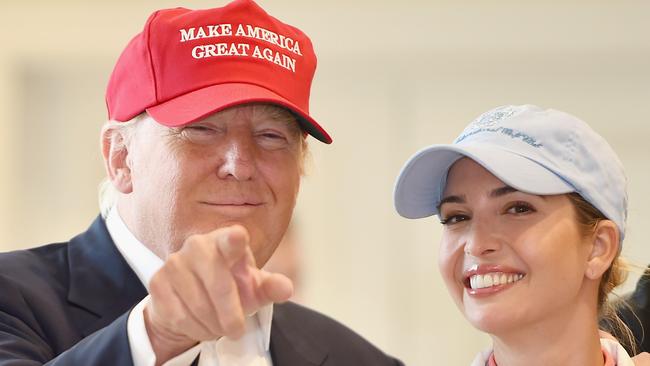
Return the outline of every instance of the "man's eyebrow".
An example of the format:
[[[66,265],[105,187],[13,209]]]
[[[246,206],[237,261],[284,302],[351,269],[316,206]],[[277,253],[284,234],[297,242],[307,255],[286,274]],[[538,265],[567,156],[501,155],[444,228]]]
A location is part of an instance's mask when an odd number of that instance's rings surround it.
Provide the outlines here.
[[[289,118],[277,117],[271,119],[275,121],[279,122],[285,125],[288,129],[293,131],[293,130],[301,132],[303,131],[302,127],[298,119],[294,114],[293,118]]]
[[[303,130],[298,115],[285,108],[279,108],[278,106],[277,110],[269,109],[269,113],[267,116],[267,120],[272,122],[279,123],[285,127],[292,132],[302,133]]]
[[[439,212],[442,205],[446,203],[466,203],[466,199],[464,195],[452,195],[442,198],[441,200],[437,207],[438,212]]]

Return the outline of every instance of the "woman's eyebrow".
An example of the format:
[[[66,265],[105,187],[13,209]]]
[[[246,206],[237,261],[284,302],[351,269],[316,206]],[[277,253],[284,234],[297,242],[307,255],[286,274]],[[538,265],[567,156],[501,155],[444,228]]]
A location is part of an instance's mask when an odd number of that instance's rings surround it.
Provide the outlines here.
[[[464,195],[451,195],[443,198],[437,206],[437,210],[440,211],[441,206],[446,203],[466,203],[466,199]]]
[[[508,194],[519,192],[522,192],[521,191],[509,186],[502,186],[504,187],[497,188],[491,191],[489,195],[492,198],[496,198],[501,197]],[[544,195],[530,194],[539,197],[544,200],[546,200],[548,196]]]
[[[490,192],[489,197],[494,198],[500,197],[508,194],[518,192],[518,190],[512,187],[508,186],[502,186],[504,187],[497,188],[493,190]]]
[[[508,186],[498,187],[489,192],[489,197],[494,198],[502,197],[502,196],[513,193],[520,192],[520,191],[512,187]],[[440,211],[441,206],[446,203],[459,203],[461,204],[466,203],[466,199],[465,195],[451,195],[443,198],[437,206],[437,210]],[[545,199],[545,196],[540,196],[540,197]]]

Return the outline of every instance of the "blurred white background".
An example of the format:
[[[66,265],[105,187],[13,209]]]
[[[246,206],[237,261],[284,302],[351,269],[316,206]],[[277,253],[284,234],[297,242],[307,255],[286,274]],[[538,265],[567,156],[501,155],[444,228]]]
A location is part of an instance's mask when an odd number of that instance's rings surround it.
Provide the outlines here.
[[[437,244],[441,228],[434,218],[410,222],[395,215],[392,205],[392,184],[403,162],[415,151],[428,144],[450,142],[471,119],[497,105],[530,103],[567,111],[587,121],[611,143],[626,166],[630,180],[630,217],[624,255],[641,266],[650,263],[650,243],[646,224],[650,221],[650,122],[650,1],[469,1],[320,1],[260,0],[260,4],[275,16],[304,30],[313,40],[320,61],[312,93],[312,113],[336,140],[329,147],[311,140],[312,162],[303,185],[297,213],[305,263],[303,302],[346,323],[384,349],[412,365],[465,365],[489,340],[467,325],[449,298],[437,271]],[[0,251],[65,240],[85,229],[97,213],[96,186],[104,175],[99,148],[99,130],[106,117],[103,93],[112,67],[123,47],[142,27],[151,10],[176,6],[203,8],[223,5],[226,1],[71,1],[1,0],[0,9]],[[633,275],[623,291],[629,290],[638,276]]]

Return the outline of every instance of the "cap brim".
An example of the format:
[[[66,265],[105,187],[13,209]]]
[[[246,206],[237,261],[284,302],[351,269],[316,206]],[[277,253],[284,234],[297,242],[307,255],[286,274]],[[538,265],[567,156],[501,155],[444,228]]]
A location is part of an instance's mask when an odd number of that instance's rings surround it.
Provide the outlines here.
[[[253,84],[241,83],[229,83],[213,85],[188,93],[147,109],[146,110],[157,122],[170,127],[182,126],[199,120],[209,115],[227,108],[248,103],[270,103],[279,105],[288,109],[294,113],[303,130],[317,139],[328,144],[332,142],[331,137],[320,125],[303,110],[279,95],[265,88]]]
[[[475,145],[466,147],[455,145],[433,145],[417,152],[414,156],[410,158],[402,169],[395,184],[394,197],[395,208],[400,215],[407,218],[420,218],[439,214],[437,207],[441,199],[450,167],[460,158],[467,157],[472,159],[509,186],[523,192],[539,195],[549,195],[573,192],[577,190],[551,170],[528,158],[510,151],[490,146]]]

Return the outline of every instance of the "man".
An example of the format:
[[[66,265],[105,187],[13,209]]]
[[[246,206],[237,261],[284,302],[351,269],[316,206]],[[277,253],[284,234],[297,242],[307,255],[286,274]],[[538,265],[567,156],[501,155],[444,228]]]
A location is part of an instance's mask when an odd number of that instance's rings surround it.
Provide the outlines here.
[[[0,364],[23,365],[349,365],[397,365],[401,362],[387,356],[348,329],[325,316],[291,303],[272,305],[290,298],[293,288],[288,278],[258,269],[269,259],[288,226],[299,188],[307,133],[328,144],[332,139],[309,115],[308,98],[316,61],[310,40],[299,30],[272,17],[251,0],[237,0],[221,8],[193,11],[181,8],[156,11],[120,56],[107,87],[109,120],[102,130],[102,149],[109,182],[104,197],[111,192],[115,199],[104,199],[103,215],[85,232],[68,242],[0,255]]]

